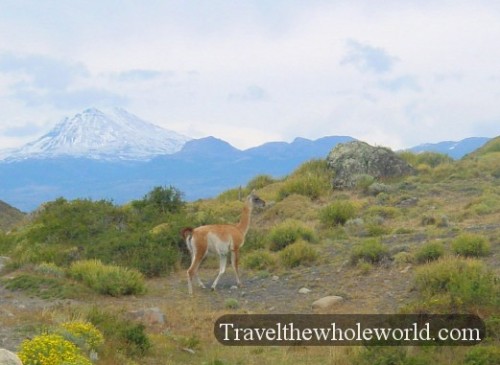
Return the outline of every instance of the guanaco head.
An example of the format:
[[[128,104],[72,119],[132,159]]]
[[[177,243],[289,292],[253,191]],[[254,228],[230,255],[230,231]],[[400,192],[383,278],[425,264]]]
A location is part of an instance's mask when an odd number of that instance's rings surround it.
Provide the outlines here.
[[[262,208],[266,205],[265,201],[260,198],[255,194],[255,190],[253,190],[247,198],[247,202],[249,202],[250,203],[252,207]]]

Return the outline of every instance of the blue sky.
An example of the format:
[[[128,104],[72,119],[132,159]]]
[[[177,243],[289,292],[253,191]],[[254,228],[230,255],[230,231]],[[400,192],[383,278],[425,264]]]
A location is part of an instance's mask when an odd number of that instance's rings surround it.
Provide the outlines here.
[[[314,139],[328,135],[349,135],[371,143],[396,148],[409,147],[420,143],[460,139],[472,136],[495,136],[500,134],[500,2],[495,0],[455,1],[388,0],[383,2],[364,0],[336,1],[180,1],[90,0],[54,1],[0,0],[0,149],[19,146],[40,136],[65,116],[71,116],[89,107],[120,106],[146,120],[195,138],[211,135],[224,139],[242,149],[273,140],[289,141],[298,136]]]

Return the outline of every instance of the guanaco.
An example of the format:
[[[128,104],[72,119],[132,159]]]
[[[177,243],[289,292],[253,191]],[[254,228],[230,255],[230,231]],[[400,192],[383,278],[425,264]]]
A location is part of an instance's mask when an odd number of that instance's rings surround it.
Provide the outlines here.
[[[181,234],[185,241],[188,249],[191,255],[191,264],[187,272],[189,294],[193,294],[192,283],[193,276],[201,287],[205,289],[205,286],[198,276],[198,268],[208,252],[219,254],[219,272],[211,287],[214,291],[221,276],[225,272],[228,254],[231,253],[231,264],[234,270],[238,286],[241,286],[238,270],[239,250],[243,245],[250,225],[252,211],[255,206],[260,208],[265,206],[265,201],[261,199],[252,191],[246,200],[239,223],[235,224],[220,224],[206,225],[195,228],[188,227],[181,230]]]

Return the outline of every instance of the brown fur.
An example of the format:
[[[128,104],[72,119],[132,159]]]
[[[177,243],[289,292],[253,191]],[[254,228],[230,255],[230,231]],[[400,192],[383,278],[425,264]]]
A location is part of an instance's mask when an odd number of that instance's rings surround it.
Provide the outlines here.
[[[191,265],[187,271],[189,292],[192,294],[192,277],[196,278],[200,286],[205,287],[197,275],[199,266],[206,255],[209,251],[217,253],[220,258],[220,265],[219,274],[212,285],[212,289],[214,290],[221,275],[225,272],[225,268],[227,260],[227,255],[231,253],[231,261],[235,274],[237,283],[241,285],[238,272],[239,254],[239,249],[243,246],[250,223],[252,210],[254,205],[260,206],[264,206],[265,202],[252,193],[247,198],[239,223],[235,225],[225,224],[207,225],[194,228],[184,228],[181,232],[191,253],[192,261]]]

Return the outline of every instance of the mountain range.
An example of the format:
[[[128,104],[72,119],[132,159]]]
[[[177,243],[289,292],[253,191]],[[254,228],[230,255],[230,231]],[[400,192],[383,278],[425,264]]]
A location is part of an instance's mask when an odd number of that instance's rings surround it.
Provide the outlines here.
[[[422,144],[408,149],[414,153],[429,152],[436,152],[448,155],[449,156],[454,159],[459,159],[471,152],[479,148],[483,145],[490,140],[490,138],[484,137],[472,137],[457,141],[445,141],[437,143],[430,143]]]
[[[223,140],[213,137],[194,139],[156,126],[119,108],[103,111],[91,107],[71,118],[64,118],[50,132],[18,149],[0,153],[0,199],[24,211],[36,209],[42,203],[62,196],[68,199],[80,198],[107,199],[120,204],[140,198],[154,187],[173,185],[184,193],[187,200],[212,197],[227,189],[243,185],[258,174],[267,174],[277,178],[289,173],[302,163],[313,158],[324,158],[337,144],[355,140],[348,136],[331,136],[313,140],[298,138],[291,142],[270,142],[254,148],[239,150]],[[480,146],[481,138],[472,141],[456,142],[453,149],[449,144],[426,145],[428,150],[469,152]]]

